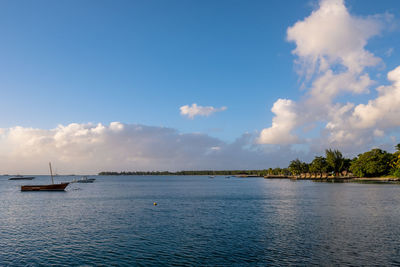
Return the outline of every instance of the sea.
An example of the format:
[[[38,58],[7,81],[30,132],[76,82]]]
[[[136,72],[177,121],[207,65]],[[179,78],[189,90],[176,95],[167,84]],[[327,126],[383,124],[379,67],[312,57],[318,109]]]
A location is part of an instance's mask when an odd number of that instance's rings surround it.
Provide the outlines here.
[[[65,192],[20,192],[20,184],[49,184],[50,176],[38,176],[33,181],[10,181],[5,176],[0,178],[0,266],[235,266],[270,266],[349,265],[377,266],[400,265],[400,185],[390,184],[318,183],[310,181],[294,181],[282,179],[242,178],[219,176],[212,178],[205,176],[90,176],[97,179],[93,184],[70,183]],[[57,182],[74,180],[77,176],[57,176]]]

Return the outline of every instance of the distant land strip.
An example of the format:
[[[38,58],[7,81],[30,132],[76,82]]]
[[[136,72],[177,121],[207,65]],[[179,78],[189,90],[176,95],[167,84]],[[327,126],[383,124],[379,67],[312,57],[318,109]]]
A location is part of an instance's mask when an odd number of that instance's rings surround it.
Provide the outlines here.
[[[191,171],[179,171],[175,172],[165,171],[132,171],[114,172],[106,171],[98,173],[98,175],[140,175],[140,176],[145,175],[245,175],[258,176],[262,177],[268,174],[268,170],[196,170]]]
[[[318,179],[329,178],[334,178],[338,177],[347,179],[360,178],[387,178],[400,181],[400,144],[395,145],[396,151],[392,153],[376,148],[363,153],[352,159],[344,157],[340,151],[335,149],[325,149],[325,156],[316,156],[310,163],[304,162],[298,159],[292,160],[287,168],[272,168],[260,170],[197,170],[170,172],[171,171],[134,171],[112,172],[100,172],[99,175],[208,175],[212,176],[217,175],[231,175],[245,177],[249,177],[282,178],[291,178],[296,179],[301,178]]]

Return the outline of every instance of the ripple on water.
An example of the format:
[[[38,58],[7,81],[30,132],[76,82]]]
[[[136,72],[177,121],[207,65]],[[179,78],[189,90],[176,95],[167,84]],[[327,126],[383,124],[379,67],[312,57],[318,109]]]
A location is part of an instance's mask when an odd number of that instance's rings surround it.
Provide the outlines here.
[[[399,223],[400,215],[400,186],[395,185],[329,184],[305,182],[291,182],[286,180],[244,179],[227,179],[216,177],[212,182],[206,177],[169,177],[97,177],[96,183],[77,185],[64,194],[44,193],[22,194],[14,182],[0,178],[0,266],[38,266],[43,265],[72,266],[105,266],[114,265],[125,266],[174,265],[178,266],[272,265],[400,265]],[[49,177],[37,177],[39,181]],[[155,201],[159,204],[153,207]]]

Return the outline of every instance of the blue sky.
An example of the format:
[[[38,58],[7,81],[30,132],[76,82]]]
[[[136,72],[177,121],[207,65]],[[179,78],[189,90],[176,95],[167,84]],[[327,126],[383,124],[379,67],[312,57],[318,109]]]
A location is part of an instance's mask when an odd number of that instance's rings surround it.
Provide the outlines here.
[[[296,47],[296,42],[287,42],[287,30],[297,22],[303,20],[319,7],[319,1],[129,1],[0,1],[0,37],[0,128],[7,129],[17,126],[47,130],[55,128],[59,125],[96,123],[108,124],[115,121],[130,124],[172,128],[181,133],[201,133],[230,144],[247,132],[255,134],[270,126],[275,115],[270,110],[279,98],[299,101],[307,96],[307,88],[302,88],[303,77],[298,75],[296,61],[300,57],[292,52]],[[400,1],[349,0],[344,2],[349,13],[356,17],[368,18],[377,14],[393,16],[377,34],[368,39],[365,49],[383,60],[378,66],[366,67],[365,72],[379,85],[387,85],[386,73],[398,66],[400,61],[400,37],[399,33]],[[197,116],[192,119],[180,114],[180,107],[194,103],[202,106],[227,107],[225,111],[217,112],[205,117]],[[350,100],[356,104],[365,103],[377,95],[373,85],[369,94],[355,96],[351,94],[338,96],[336,101],[343,102]],[[309,138],[319,134],[318,128],[302,137]]]
[[[50,128],[72,122],[106,122],[116,121],[173,127],[185,132],[204,132],[232,141],[244,132],[259,130],[269,125],[272,117],[270,109],[274,101],[280,97],[299,98],[299,88],[298,77],[294,71],[292,50],[294,46],[286,41],[286,29],[311,11],[317,1],[94,1],[2,1],[0,5],[2,12],[0,20],[2,41],[0,45],[0,85],[2,89],[1,113],[7,115],[0,118],[0,127],[20,126]],[[364,1],[346,1],[354,13],[367,15],[388,12],[400,14],[400,3],[396,1]],[[228,106],[228,111],[191,121],[179,115],[179,107],[193,102],[201,105]],[[400,43],[398,38],[387,45],[387,49]],[[384,47],[373,52],[382,54],[386,52]]]
[[[1,127],[8,127],[17,125],[50,128],[60,123],[83,122],[104,122],[117,121],[174,127],[186,132],[198,131],[205,132],[231,140],[248,131],[259,129],[271,118],[268,108],[278,95],[296,95],[296,77],[292,70],[291,46],[285,40],[285,31],[288,25],[294,22],[298,15],[282,16],[285,12],[285,5],[278,6],[279,1],[269,3],[261,1],[250,4],[237,1],[54,1],[2,2],[1,33],[3,41],[0,45],[1,50],[0,79],[3,94],[0,112],[10,114],[0,119]],[[194,102],[204,105],[227,105],[229,111],[205,119],[189,120],[179,115],[179,107]],[[298,3],[299,7],[292,10],[310,9],[306,3]]]

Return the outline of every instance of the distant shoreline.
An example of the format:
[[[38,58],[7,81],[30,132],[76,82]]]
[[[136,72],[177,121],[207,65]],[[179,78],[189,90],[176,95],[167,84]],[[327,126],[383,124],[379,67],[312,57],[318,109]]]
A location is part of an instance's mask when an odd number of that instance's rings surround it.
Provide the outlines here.
[[[346,176],[340,177],[336,177],[332,176],[328,177],[304,177],[288,176],[271,175],[267,176],[264,176],[265,179],[289,179],[298,181],[307,180],[318,182],[322,182],[343,183],[347,182],[362,183],[400,183],[400,178],[394,177],[344,177]]]
[[[240,178],[253,178],[276,179],[289,179],[295,181],[312,181],[317,182],[340,183],[349,183],[347,182],[356,183],[400,183],[400,178],[394,177],[366,177],[344,176],[336,176],[314,177],[295,176],[289,175],[267,175],[247,174],[243,173],[235,174],[229,173],[229,171],[183,171],[181,172],[102,172],[97,175],[104,176],[226,176]],[[233,171],[233,173],[240,172],[238,171]],[[264,171],[259,171],[257,172],[261,173]],[[250,172],[256,172],[255,170]],[[222,172],[225,174],[220,174]]]
[[[219,171],[204,170],[200,171],[180,171],[176,172],[164,171],[140,171],[108,172],[101,172],[97,175],[111,175],[115,176],[122,175],[138,175],[142,176],[149,175],[214,175],[238,176],[249,177],[263,177],[267,174],[268,170],[229,170]]]

